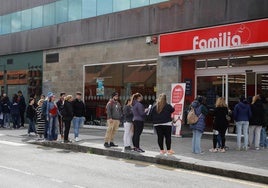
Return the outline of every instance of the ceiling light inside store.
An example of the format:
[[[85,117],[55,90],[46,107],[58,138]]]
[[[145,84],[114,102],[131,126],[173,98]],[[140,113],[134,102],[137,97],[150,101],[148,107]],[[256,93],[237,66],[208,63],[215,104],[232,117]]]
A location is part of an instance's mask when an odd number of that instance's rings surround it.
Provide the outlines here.
[[[250,58],[250,56],[237,56],[239,57],[235,57],[238,59]]]
[[[158,64],[156,63],[152,63],[147,65],[151,66],[156,66]]]
[[[251,57],[268,57],[268,54],[263,54],[261,55],[254,55]]]
[[[145,64],[135,64],[131,65],[128,65],[128,67],[142,67],[147,65]]]

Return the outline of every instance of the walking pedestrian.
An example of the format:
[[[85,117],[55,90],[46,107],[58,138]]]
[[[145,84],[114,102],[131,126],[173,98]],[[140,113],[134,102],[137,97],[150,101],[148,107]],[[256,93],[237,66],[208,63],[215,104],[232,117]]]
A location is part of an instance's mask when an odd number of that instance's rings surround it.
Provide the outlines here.
[[[28,136],[30,136],[30,132],[31,134],[32,132],[36,134],[35,123],[36,111],[34,107],[35,100],[34,98],[30,98],[29,101],[26,111],[26,116],[29,122],[28,132]]]
[[[65,93],[63,92],[61,93],[60,94],[60,98],[57,102],[56,104],[57,104],[58,109],[59,113],[58,117],[59,131],[61,136],[61,140],[65,139],[64,138],[64,131],[63,133],[64,125],[63,118],[61,113],[63,109],[64,103]]]
[[[260,144],[260,136],[262,127],[264,124],[264,110],[263,105],[261,99],[259,95],[255,95],[252,100],[252,102],[250,106],[251,108],[252,115],[249,122],[249,146],[252,147],[253,147],[254,144],[256,150],[259,150]]]
[[[104,146],[105,147],[107,148],[112,147],[116,147],[119,146],[114,143],[114,137],[119,127],[121,118],[122,118],[122,109],[121,105],[118,100],[119,99],[119,95],[117,92],[113,92],[111,96],[111,98],[108,102],[106,106],[107,114],[107,128],[104,141],[105,141]]]
[[[25,99],[24,97],[21,90],[19,90],[17,94],[18,94],[18,102],[20,114],[20,127],[24,127],[25,120],[24,115],[25,117],[26,105]]]
[[[214,116],[213,129],[215,130],[213,136],[213,148],[208,151],[213,152],[225,152],[225,140],[226,142],[225,136],[227,128],[229,123],[227,119],[229,116],[229,112],[226,102],[225,104],[225,100],[223,97],[219,97],[216,101],[215,107],[216,105],[216,107],[214,111]],[[217,150],[218,137],[220,137],[220,148],[218,149]]]
[[[79,132],[80,126],[84,123],[86,110],[85,109],[85,105],[83,101],[82,100],[82,93],[80,92],[76,92],[76,97],[72,104],[73,104],[73,115],[74,115],[73,119],[74,133],[74,137],[76,142],[80,141],[79,136]]]
[[[133,115],[133,122],[134,128],[133,141],[134,151],[139,152],[145,152],[144,150],[140,148],[140,137],[142,133],[144,127],[144,123],[146,112],[147,112],[144,107],[142,103],[143,97],[140,93],[137,93],[132,96]]]
[[[132,110],[131,99],[127,99],[123,108],[124,124],[124,134],[123,138],[124,144],[124,149],[127,150],[132,150],[131,145],[133,133],[133,121],[132,123],[133,118],[133,114]]]
[[[11,103],[8,96],[7,96],[5,92],[3,95],[3,98],[1,100],[1,107],[3,115],[3,122],[2,127],[6,128],[10,128],[10,113]]]
[[[46,120],[43,114],[42,113],[42,106],[44,102],[44,99],[40,99],[37,104],[38,104],[38,107],[36,109],[36,118],[37,132],[38,136],[39,134],[39,139],[43,139],[44,137],[45,130]]]
[[[237,137],[237,150],[245,149],[243,150],[247,151],[248,149],[248,136],[249,120],[252,115],[251,109],[250,106],[244,96],[242,96],[240,97],[240,101],[239,103],[235,105],[233,113],[234,119],[236,123]],[[243,130],[244,140],[244,145],[241,149],[241,140],[242,132]]]
[[[73,107],[72,103],[73,99],[72,95],[67,95],[64,100],[63,108],[61,112],[62,112],[62,114],[64,125],[65,126],[64,129],[64,143],[68,143],[70,142],[69,138],[69,134],[72,118],[73,120]]]
[[[172,124],[172,120],[171,115],[175,110],[171,105],[167,103],[167,99],[165,94],[160,94],[157,100],[156,105],[154,105],[151,111],[152,119],[154,127],[156,130],[158,139],[158,143],[160,150],[160,154],[164,154],[167,152],[167,154],[174,154],[174,152],[171,148],[171,142]],[[165,139],[167,151],[165,151],[163,141],[164,143],[164,137]]]
[[[20,111],[18,99],[18,95],[16,94],[14,94],[13,97],[11,106],[10,111],[10,112],[12,119],[13,123],[13,127],[14,129],[18,129],[20,126]]]
[[[195,154],[203,154],[202,150],[201,149],[201,138],[204,131],[206,125],[205,120],[207,113],[208,115],[208,110],[204,104],[204,100],[205,100],[202,96],[198,96],[191,104],[192,109],[193,108],[195,113],[198,117],[198,121],[195,123],[190,125],[190,129],[191,128],[193,133],[192,142],[192,152]]]

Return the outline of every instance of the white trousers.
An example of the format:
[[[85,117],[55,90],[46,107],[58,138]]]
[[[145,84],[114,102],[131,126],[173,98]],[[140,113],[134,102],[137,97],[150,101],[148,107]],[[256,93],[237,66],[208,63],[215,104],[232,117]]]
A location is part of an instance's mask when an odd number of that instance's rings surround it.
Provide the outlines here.
[[[124,143],[124,147],[131,146],[133,133],[133,124],[130,122],[124,122],[124,134],[123,139]]]
[[[259,146],[260,142],[260,137],[262,126],[258,126],[252,125],[254,126],[249,126],[249,142],[250,146],[253,146],[254,143],[256,149],[256,147],[261,147]]]

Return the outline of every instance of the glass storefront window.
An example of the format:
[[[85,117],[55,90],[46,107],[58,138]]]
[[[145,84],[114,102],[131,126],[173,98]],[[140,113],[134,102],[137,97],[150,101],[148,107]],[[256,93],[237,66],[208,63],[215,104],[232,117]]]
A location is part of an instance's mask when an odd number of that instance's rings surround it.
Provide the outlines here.
[[[88,66],[85,69],[85,86],[84,84],[85,91],[85,103],[86,101],[88,115],[87,120],[93,121],[94,120],[98,120],[106,116],[106,112],[105,108],[106,104],[110,98],[111,94],[116,90],[120,95],[119,99],[121,104],[123,105],[126,99],[127,99],[133,94],[138,92],[142,94],[144,97],[143,103],[146,108],[149,104],[153,104],[156,98],[156,62],[142,62],[140,63],[135,63],[113,64],[106,65]]]
[[[131,0],[131,8],[133,8],[145,6],[149,5],[149,0]]]
[[[265,97],[268,98],[268,73],[261,73],[263,74],[259,73],[261,74],[257,74],[257,94],[261,94]]]
[[[108,14],[113,12],[113,0],[98,0],[97,3],[97,15],[101,15]]]
[[[97,0],[82,0],[82,18],[87,18],[94,17],[98,14],[96,12],[97,10]]]
[[[17,32],[21,30],[21,12],[18,12],[11,14],[11,32]]]
[[[56,24],[63,23],[63,22],[67,22],[68,20],[68,0],[59,0],[61,1],[57,1],[56,4]]]
[[[81,19],[82,17],[82,0],[69,0],[68,5],[69,9],[68,10],[68,21],[72,21]]]
[[[26,9],[28,10],[23,10],[21,13],[21,29],[22,31],[31,29],[32,21],[32,9]]]
[[[2,22],[1,20],[2,24],[2,34],[7,34],[11,32],[11,14],[6,15],[2,16]]]
[[[32,18],[35,18],[33,19],[32,20],[32,29],[42,27],[43,25],[43,6],[38,6],[40,7],[36,7],[32,9]]]
[[[125,10],[130,9],[130,0],[113,0],[113,11],[115,12]]]
[[[44,12],[43,20],[44,18],[44,24],[42,25],[47,26],[56,24],[55,23],[55,3],[51,3],[51,4],[44,5],[43,14]]]
[[[2,16],[0,16],[0,36],[2,33]]]

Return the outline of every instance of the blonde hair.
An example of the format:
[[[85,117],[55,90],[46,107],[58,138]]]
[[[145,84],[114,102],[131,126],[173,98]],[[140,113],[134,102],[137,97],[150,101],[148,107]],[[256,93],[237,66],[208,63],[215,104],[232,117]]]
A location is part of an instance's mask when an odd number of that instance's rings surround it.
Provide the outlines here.
[[[260,100],[260,95],[255,95],[252,99],[252,103],[250,104],[254,104],[259,98]]]
[[[223,97],[219,97],[216,101],[216,102],[215,106],[218,107],[227,107],[227,103],[226,105],[225,100]]]
[[[63,99],[66,101],[68,101],[74,97],[72,95],[68,95]]]
[[[163,94],[160,94],[156,102],[156,109],[157,113],[161,113],[161,112],[167,103],[166,94],[162,93]]]
[[[37,104],[39,105],[37,106],[40,106],[42,102],[43,104],[44,100],[45,99],[40,99]]]

